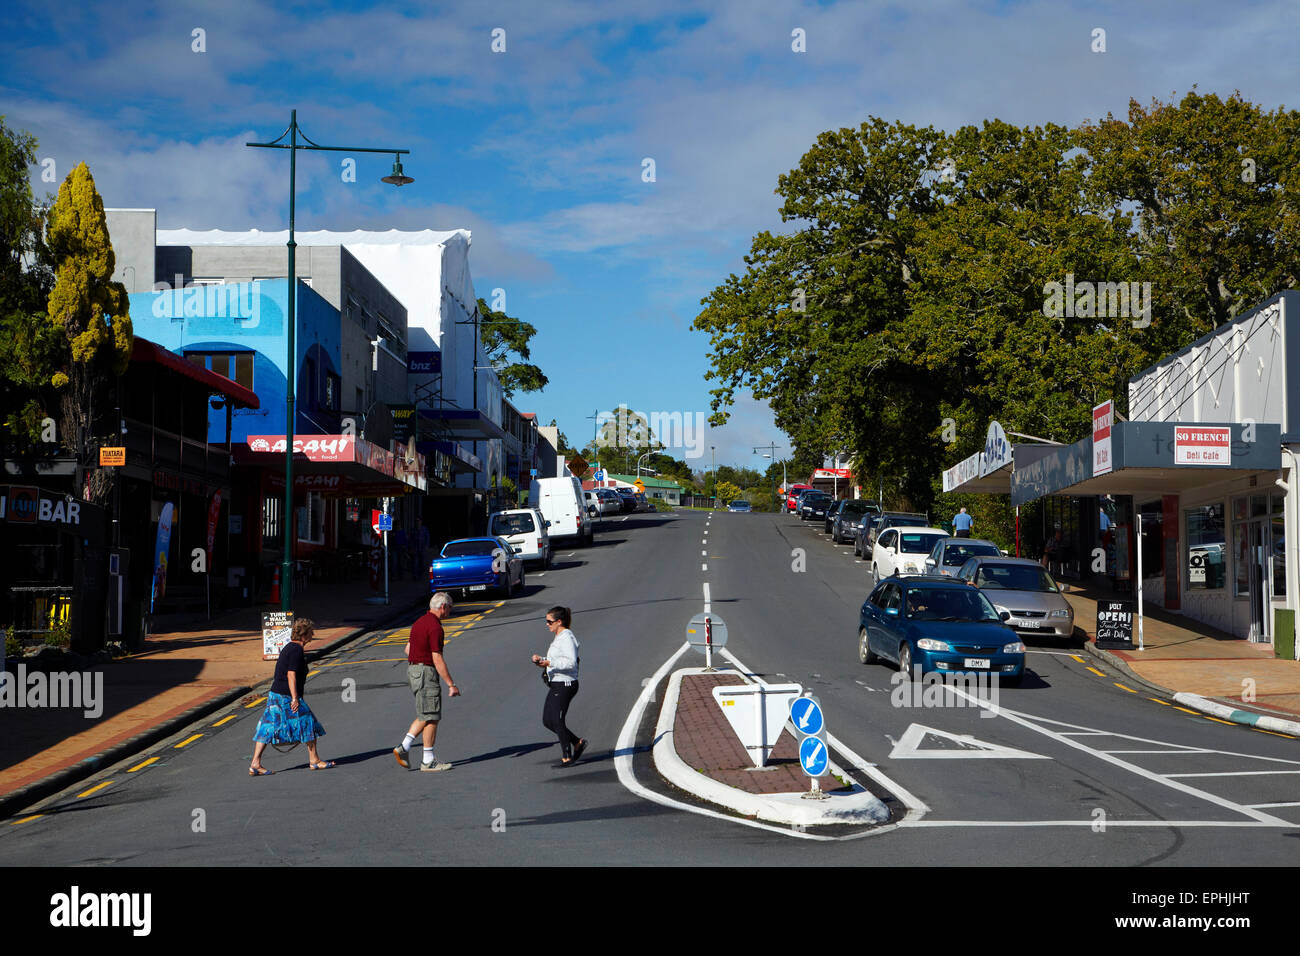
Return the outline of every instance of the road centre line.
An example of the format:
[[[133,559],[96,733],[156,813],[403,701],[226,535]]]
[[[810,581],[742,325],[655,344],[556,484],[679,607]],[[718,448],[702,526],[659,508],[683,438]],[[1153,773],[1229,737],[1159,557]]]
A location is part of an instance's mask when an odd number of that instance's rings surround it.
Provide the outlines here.
[[[709,613],[711,604],[710,587],[708,582],[703,582],[704,611]]]
[[[1168,774],[1167,777],[1214,777],[1237,776],[1280,775],[1300,774],[1300,770],[1265,770],[1263,771],[1239,771],[1217,772],[1203,772]]]

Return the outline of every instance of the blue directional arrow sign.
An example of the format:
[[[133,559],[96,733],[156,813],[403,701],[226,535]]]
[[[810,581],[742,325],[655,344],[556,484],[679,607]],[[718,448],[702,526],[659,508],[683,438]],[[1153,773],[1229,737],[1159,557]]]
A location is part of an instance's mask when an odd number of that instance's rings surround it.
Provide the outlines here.
[[[818,737],[805,737],[800,746],[799,753],[800,764],[805,774],[811,777],[819,777],[825,774],[828,768],[828,752],[825,742]]]
[[[825,725],[823,713],[816,699],[809,697],[799,697],[791,703],[791,719],[800,734],[810,736],[817,736],[821,734]]]

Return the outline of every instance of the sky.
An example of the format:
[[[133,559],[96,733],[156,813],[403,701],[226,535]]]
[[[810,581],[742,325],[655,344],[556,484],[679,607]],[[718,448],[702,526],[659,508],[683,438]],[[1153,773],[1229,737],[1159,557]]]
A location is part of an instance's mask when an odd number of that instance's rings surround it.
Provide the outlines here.
[[[155,208],[159,228],[284,229],[289,178],[282,152],[244,147],[280,135],[295,107],[304,133],[319,144],[409,148],[403,167],[416,182],[398,189],[377,181],[391,171],[391,157],[356,155],[356,182],[343,181],[340,153],[304,153],[299,156],[296,225],[299,229],[469,229],[473,235],[470,265],[479,297],[503,290],[506,311],[537,326],[531,357],[551,379],[543,392],[517,394],[513,402],[580,443],[592,433],[594,412],[624,404],[647,415],[694,422],[711,413],[707,334],[691,330],[702,299],[744,265],[754,234],[782,229],[775,187],[822,131],[859,125],[870,116],[948,130],[990,119],[1037,125],[1126,115],[1129,100],[1176,99],[1189,91],[1244,96],[1268,109],[1295,105],[1299,80],[1293,62],[1300,7],[1294,0],[1232,3],[1173,0],[1101,2],[799,2],[792,0],[609,2],[269,3],[258,0],[49,4],[43,0],[7,0],[0,14],[0,115],[40,142],[31,181],[39,196],[52,191],[72,167],[85,160],[108,207]],[[670,451],[700,469],[716,463],[764,468],[753,447],[776,442],[778,458],[791,452],[766,403],[742,395],[727,424]]]

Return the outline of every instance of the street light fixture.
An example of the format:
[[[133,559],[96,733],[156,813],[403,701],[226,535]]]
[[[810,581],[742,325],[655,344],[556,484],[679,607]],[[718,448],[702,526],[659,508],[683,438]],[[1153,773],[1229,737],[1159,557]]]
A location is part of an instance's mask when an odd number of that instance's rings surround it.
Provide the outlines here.
[[[297,281],[296,277],[295,206],[296,172],[296,154],[298,150],[380,153],[392,153],[395,159],[393,172],[381,181],[400,186],[414,181],[402,172],[400,156],[411,152],[405,149],[323,146],[302,135],[303,143],[298,142],[300,132],[294,108],[289,127],[275,140],[263,143],[246,142],[247,147],[285,149],[290,151],[288,259],[287,271],[288,283],[286,319],[287,333],[286,368],[287,372],[285,438],[285,485],[282,517],[281,610],[287,612],[292,608],[293,575],[291,546],[293,518],[293,444],[295,420],[295,390],[297,367],[295,349]]]

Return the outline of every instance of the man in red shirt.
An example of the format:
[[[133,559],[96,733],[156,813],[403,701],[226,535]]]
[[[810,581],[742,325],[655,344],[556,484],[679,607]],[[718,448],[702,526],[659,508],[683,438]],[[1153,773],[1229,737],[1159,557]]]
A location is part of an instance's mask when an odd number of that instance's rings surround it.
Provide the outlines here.
[[[404,649],[408,663],[408,682],[415,700],[416,716],[402,742],[394,751],[395,758],[402,767],[409,769],[408,754],[418,734],[423,736],[422,773],[449,770],[453,764],[436,761],[434,750],[437,727],[441,717],[441,688],[439,677],[448,684],[450,697],[460,696],[460,692],[450,675],[443,655],[444,633],[440,621],[450,614],[453,601],[446,592],[437,592],[431,597],[429,612],[414,623]]]

